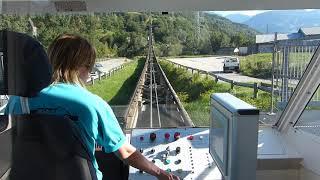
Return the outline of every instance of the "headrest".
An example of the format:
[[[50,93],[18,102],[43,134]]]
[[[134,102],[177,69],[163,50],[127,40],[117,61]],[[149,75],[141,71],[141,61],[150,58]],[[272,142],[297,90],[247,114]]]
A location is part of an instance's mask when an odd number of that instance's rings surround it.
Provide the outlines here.
[[[5,85],[7,84],[7,93],[5,94],[27,97],[32,97],[38,95],[36,94],[46,87],[51,83],[52,71],[51,65],[49,63],[48,57],[42,45],[38,41],[31,37],[25,34],[10,31],[2,30],[0,33],[0,42],[2,42],[3,54],[4,73],[4,77]]]

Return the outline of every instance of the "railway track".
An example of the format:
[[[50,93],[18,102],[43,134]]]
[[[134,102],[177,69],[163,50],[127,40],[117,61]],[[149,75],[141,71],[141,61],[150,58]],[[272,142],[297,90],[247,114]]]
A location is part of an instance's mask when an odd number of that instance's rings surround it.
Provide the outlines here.
[[[130,102],[126,115],[125,114],[126,129],[139,128],[154,128],[177,127],[189,127],[194,126],[190,118],[185,110],[182,105],[179,99],[158,62],[154,52],[153,45],[153,41],[152,26],[149,26],[148,41],[148,49],[146,57],[146,61],[142,72],[137,85]]]

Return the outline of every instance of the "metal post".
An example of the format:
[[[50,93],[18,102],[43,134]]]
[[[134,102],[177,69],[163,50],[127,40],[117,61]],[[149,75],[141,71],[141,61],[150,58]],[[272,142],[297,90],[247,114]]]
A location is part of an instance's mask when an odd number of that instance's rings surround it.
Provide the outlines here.
[[[276,31],[274,39],[274,43],[272,58],[272,77],[271,81],[272,79],[271,86],[271,105],[270,114],[274,114],[274,110],[273,108],[274,104],[273,100],[274,102],[274,78],[275,61],[277,50],[277,33]]]
[[[289,98],[288,97],[288,84],[289,86],[288,79],[288,74],[289,58],[289,48],[287,47],[284,48],[283,63],[283,75],[282,80],[283,78],[282,85],[282,89],[283,95],[282,100],[283,102],[287,102]]]
[[[92,75],[91,78],[91,84],[94,85],[94,79]]]
[[[256,83],[254,83],[254,93],[253,98],[257,98],[258,96],[258,84]]]

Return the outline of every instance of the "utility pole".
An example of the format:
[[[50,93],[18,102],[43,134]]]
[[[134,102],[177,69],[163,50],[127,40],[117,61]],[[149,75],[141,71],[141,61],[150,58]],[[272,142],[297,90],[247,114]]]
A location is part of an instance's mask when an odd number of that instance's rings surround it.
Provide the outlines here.
[[[201,27],[200,24],[201,26],[200,21],[200,12],[198,11],[197,10],[196,15],[197,26],[196,31],[197,36],[197,40],[198,44],[200,40]]]

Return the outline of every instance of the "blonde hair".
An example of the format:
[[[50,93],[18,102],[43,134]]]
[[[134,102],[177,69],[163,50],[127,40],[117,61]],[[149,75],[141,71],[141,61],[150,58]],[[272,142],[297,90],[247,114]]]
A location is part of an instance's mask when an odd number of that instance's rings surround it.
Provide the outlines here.
[[[52,83],[62,82],[66,83],[77,84],[84,86],[84,82],[79,78],[79,68],[84,67],[89,69],[90,71],[93,67],[95,62],[96,54],[95,48],[89,43],[89,41],[82,37],[77,35],[67,34],[62,34],[57,37],[51,44],[48,49],[49,60],[53,68],[53,72]]]

